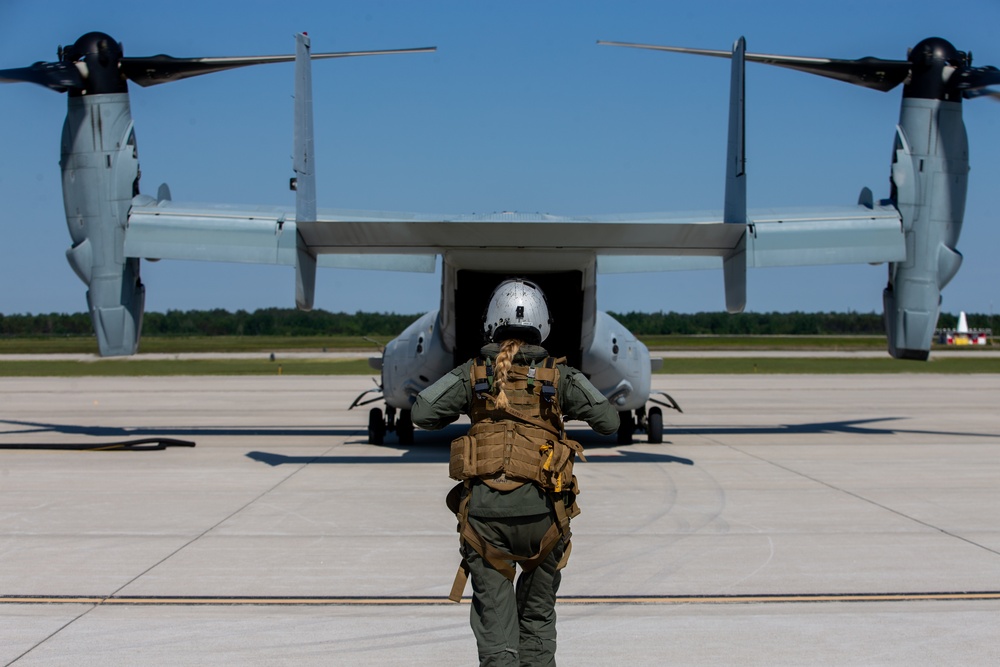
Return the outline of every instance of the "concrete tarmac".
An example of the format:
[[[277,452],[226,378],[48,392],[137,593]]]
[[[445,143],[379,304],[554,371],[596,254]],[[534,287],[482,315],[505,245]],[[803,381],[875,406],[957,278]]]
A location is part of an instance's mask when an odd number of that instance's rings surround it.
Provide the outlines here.
[[[461,424],[437,433],[418,431],[414,446],[366,445],[367,408],[345,410],[370,377],[0,378],[0,665],[471,665],[478,660],[468,621],[469,605],[445,602],[458,562],[454,517],[446,510],[448,441],[463,431]],[[571,423],[572,435],[586,444],[589,462],[578,464],[583,514],[574,521],[574,551],[560,590],[558,660],[565,665],[1000,665],[1000,375],[900,375],[815,376],[654,376],[654,388],[670,392],[685,413],[667,411],[664,444],[618,446]],[[66,451],[47,447],[109,443],[156,435],[198,443],[159,451]]]

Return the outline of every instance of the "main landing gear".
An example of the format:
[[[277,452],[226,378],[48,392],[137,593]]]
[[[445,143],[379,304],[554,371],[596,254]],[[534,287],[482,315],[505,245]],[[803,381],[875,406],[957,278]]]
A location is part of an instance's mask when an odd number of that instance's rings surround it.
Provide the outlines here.
[[[651,407],[647,413],[645,406],[633,411],[619,411],[620,424],[617,435],[618,444],[626,445],[635,442],[633,437],[636,432],[645,432],[647,436],[647,441],[652,444],[660,444],[663,440],[663,410],[657,406]],[[650,401],[679,412],[683,412],[674,399],[664,392],[658,392],[668,400],[666,402],[651,398]]]
[[[381,408],[372,408],[369,412],[368,435],[368,444],[383,445],[386,432],[395,432],[399,443],[403,445],[411,445],[414,441],[414,427],[411,417],[411,411],[407,409],[400,410],[397,418],[395,407],[387,406],[384,419]]]

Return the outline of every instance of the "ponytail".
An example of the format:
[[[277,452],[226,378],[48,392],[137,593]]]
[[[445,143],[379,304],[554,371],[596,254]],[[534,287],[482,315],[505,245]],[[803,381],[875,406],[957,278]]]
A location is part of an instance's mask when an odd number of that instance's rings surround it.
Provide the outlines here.
[[[509,406],[509,400],[504,390],[504,386],[515,356],[524,342],[516,339],[506,339],[501,344],[501,349],[495,360],[495,369],[494,382],[497,389],[496,404],[497,408],[504,409]]]

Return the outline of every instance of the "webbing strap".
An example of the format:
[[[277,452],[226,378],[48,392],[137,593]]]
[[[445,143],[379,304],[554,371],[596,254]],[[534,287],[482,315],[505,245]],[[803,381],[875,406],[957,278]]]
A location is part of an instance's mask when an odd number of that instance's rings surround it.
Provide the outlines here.
[[[455,513],[458,520],[458,531],[460,535],[460,539],[468,520],[468,506],[471,495],[471,483],[467,480],[453,487],[447,496],[446,503],[451,510]],[[455,577],[449,599],[454,602],[460,602],[464,590],[469,576],[469,566],[464,554]]]
[[[571,519],[566,511],[566,505],[562,498],[558,497],[553,499],[553,507],[556,518],[556,522],[561,532],[567,536],[567,542],[570,535],[569,523]]]
[[[572,548],[572,543],[567,540],[565,549],[560,561],[557,565],[556,570],[558,571],[563,569],[567,565],[570,555]]]
[[[493,370],[490,358],[478,357],[471,367],[471,376],[474,392],[478,395],[484,395],[492,389],[493,385]]]
[[[516,572],[513,566],[506,561],[512,561],[516,562],[528,560],[528,558],[509,554],[486,542],[467,521],[461,533],[461,538],[478,553],[509,581],[513,582]]]
[[[539,547],[539,552],[521,563],[521,567],[524,572],[530,572],[537,568],[548,556],[559,541],[560,536],[563,534],[558,524],[554,522],[544,534]],[[567,534],[567,542],[569,538]]]
[[[529,572],[538,567],[550,553],[558,542],[559,533],[556,524],[553,524],[546,533],[543,543],[548,539],[548,545],[533,558],[523,561],[522,566],[523,571]],[[457,571],[448,599],[456,603],[460,602],[468,581],[470,569],[467,560],[463,558]],[[556,567],[557,571],[563,569],[568,562],[572,547],[571,541],[567,538],[565,542],[565,549],[561,558]],[[555,532],[554,539],[549,539],[549,533]]]
[[[566,505],[562,497],[557,497],[553,499],[553,507],[557,521],[553,525],[558,527],[565,540],[565,550],[556,568],[557,571],[561,570],[567,565],[572,548],[570,525],[570,517],[566,509]]]
[[[519,556],[508,553],[494,546],[482,538],[467,521],[461,533],[462,539],[490,564],[495,569],[512,583],[516,575],[516,571],[509,561],[520,564],[523,572],[530,572],[541,564],[558,542],[563,532],[558,522],[553,522],[544,534],[539,545],[539,551],[531,556]],[[463,565],[460,570],[469,568],[467,562],[463,558]]]
[[[472,548],[497,571],[513,584],[516,574],[515,568],[510,562],[519,563],[523,572],[530,572],[539,566],[548,556],[563,536],[566,544],[566,550],[557,565],[557,570],[563,568],[568,560],[568,553],[571,548],[570,539],[569,522],[562,499],[554,498],[553,503],[557,519],[545,532],[540,542],[538,552],[530,557],[516,556],[499,549],[483,539],[468,521],[468,504],[471,495],[467,493],[460,503],[458,511],[460,540]],[[455,577],[448,599],[459,603],[467,583],[470,569],[467,559],[463,557]]]
[[[467,560],[463,557],[455,577],[452,588],[448,597],[449,600],[457,603],[461,601],[462,596],[468,580],[469,572],[469,566]]]
[[[588,462],[584,454],[584,450],[582,444],[576,441],[565,439],[563,443],[575,452],[580,458],[581,462]]]
[[[564,435],[563,431],[558,429],[551,424],[535,418],[520,411],[508,405],[506,408],[495,408],[498,410],[529,424],[543,429],[561,439]],[[493,396],[488,396],[488,399],[493,399]]]

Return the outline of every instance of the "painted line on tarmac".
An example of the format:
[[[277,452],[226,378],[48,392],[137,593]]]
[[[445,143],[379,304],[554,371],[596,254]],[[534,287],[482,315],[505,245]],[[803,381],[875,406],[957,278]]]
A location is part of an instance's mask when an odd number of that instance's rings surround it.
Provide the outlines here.
[[[21,604],[79,604],[125,606],[425,606],[454,604],[445,597],[319,596],[292,597],[276,596],[86,596],[2,595],[0,605]],[[976,592],[880,593],[842,594],[771,594],[716,596],[560,596],[557,602],[562,605],[656,605],[806,603],[859,602],[1000,600],[1000,591]],[[470,598],[462,598],[462,603],[470,603]]]

